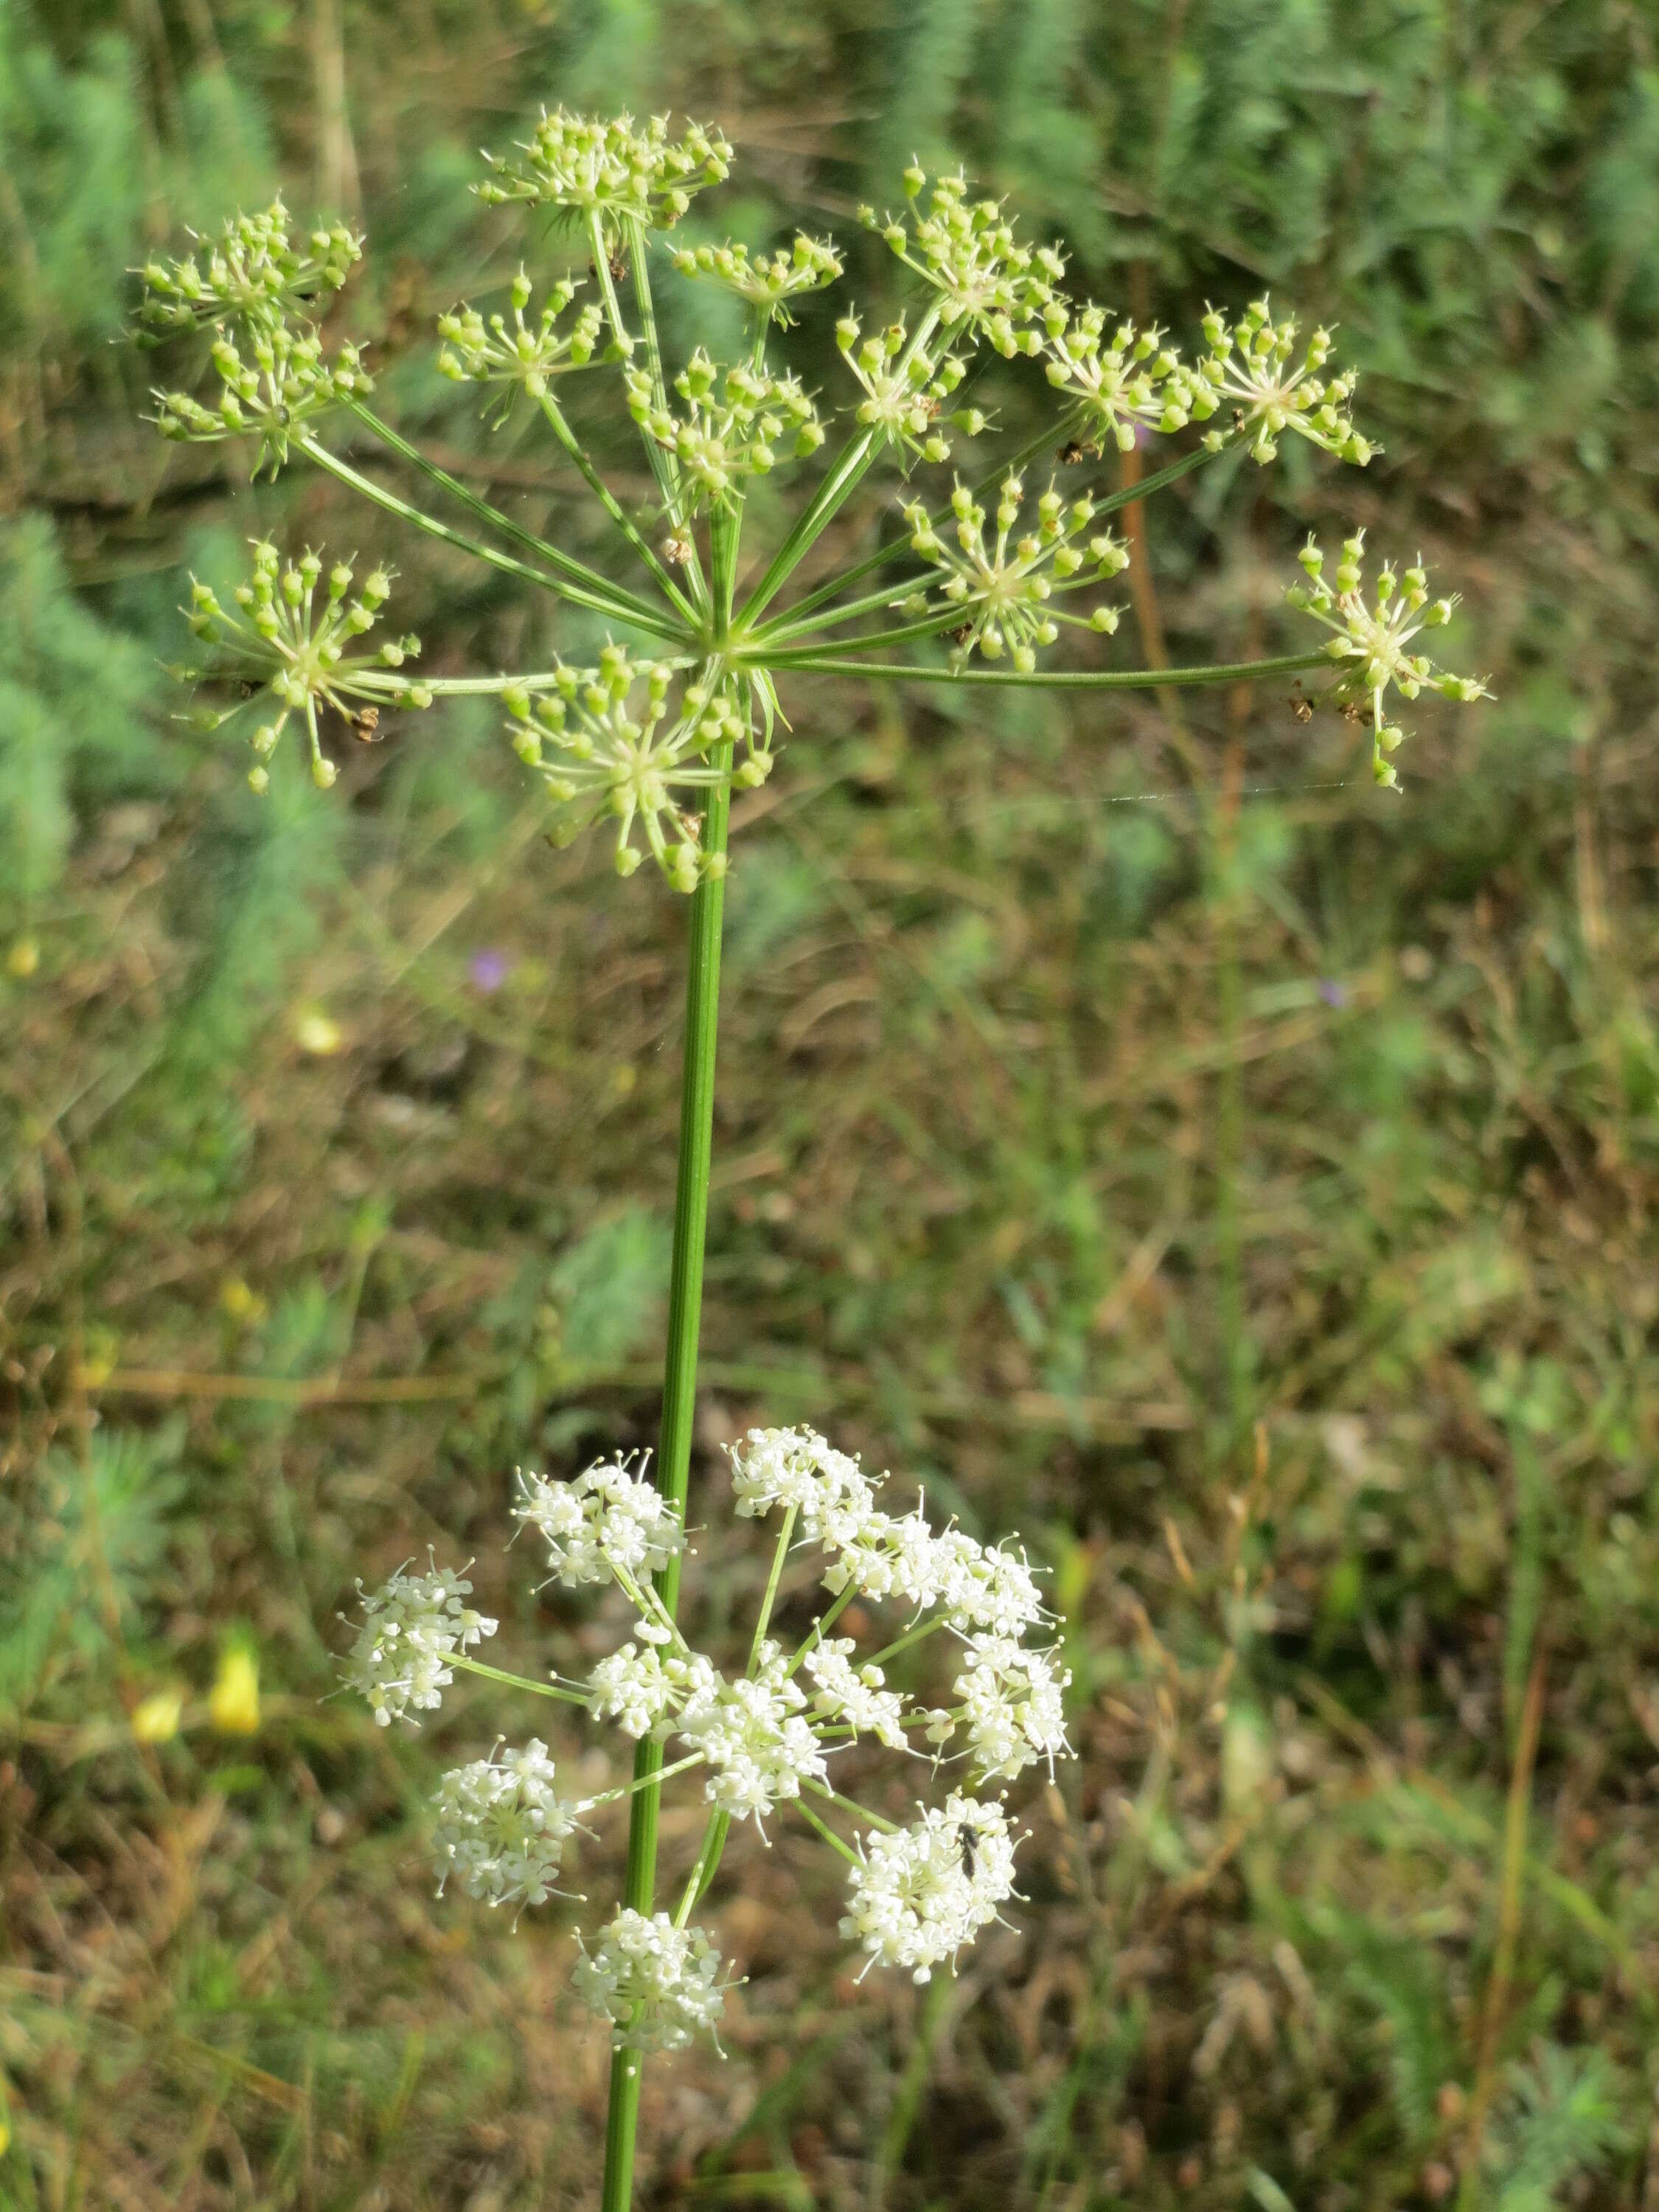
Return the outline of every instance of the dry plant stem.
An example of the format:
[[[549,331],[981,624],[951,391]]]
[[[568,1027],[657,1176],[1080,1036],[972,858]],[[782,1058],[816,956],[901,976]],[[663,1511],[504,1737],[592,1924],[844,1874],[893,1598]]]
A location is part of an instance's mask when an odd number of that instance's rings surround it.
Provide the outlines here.
[[[664,1397],[656,1473],[659,1489],[684,1515],[693,1423],[711,1159],[724,881],[718,872],[705,874],[691,900],[686,1024]],[[641,2054],[623,2048],[612,2055],[601,2212],[629,2212],[641,2088]],[[659,1823],[662,1746],[647,1737],[638,1746],[634,1771],[640,1787],[631,1801],[624,1905],[649,1917],[653,1908]],[[723,857],[726,850],[730,783],[709,786],[703,805],[702,842],[708,854]],[[656,1578],[656,1591],[671,1618],[677,1608],[681,1563],[676,1556]],[[710,756],[714,766],[728,769],[732,748],[728,742]]]
[[[1456,2212],[1478,2212],[1482,2200],[1481,2167],[1488,2115],[1497,2077],[1498,2057],[1521,1920],[1530,1791],[1540,1730],[1546,1681],[1547,1654],[1541,1644],[1534,1656],[1517,1737],[1504,1831],[1497,1939],[1482,2009],[1480,2043],[1466,2141]]]

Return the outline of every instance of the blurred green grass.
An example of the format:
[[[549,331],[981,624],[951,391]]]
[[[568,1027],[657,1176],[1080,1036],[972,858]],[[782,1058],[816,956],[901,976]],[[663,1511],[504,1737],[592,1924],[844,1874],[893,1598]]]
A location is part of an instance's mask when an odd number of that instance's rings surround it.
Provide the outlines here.
[[[476,142],[499,143],[529,102],[635,101],[707,113],[743,154],[733,228],[838,223],[912,152],[952,153],[1060,229],[1102,296],[1145,299],[1176,331],[1264,283],[1339,321],[1386,452],[1364,478],[1311,469],[1210,482],[1149,515],[1158,608],[1176,657],[1265,643],[1303,531],[1361,520],[1455,573],[1471,600],[1460,657],[1494,672],[1495,707],[1421,720],[1401,805],[1351,776],[1345,735],[1270,694],[1107,711],[909,705],[800,686],[783,772],[744,804],[732,894],[699,1475],[718,1522],[716,1445],[750,1419],[808,1416],[990,1531],[1018,1524],[1050,1568],[1070,1624],[1080,1759],[1033,1804],[1022,1929],[919,1994],[845,1978],[831,1873],[789,1834],[743,1850],[717,1891],[723,1941],[749,1973],[725,2063],[659,2068],[647,2090],[646,2201],[953,2208],[1434,2205],[1483,2107],[1487,2159],[1467,2202],[1655,2205],[1656,1165],[1654,371],[1659,363],[1659,78],[1641,11],[1563,4],[434,7],[411,19],[355,4],[0,12],[0,2205],[470,2208],[588,2201],[605,2060],[563,1996],[569,1935],[557,1913],[501,1923],[427,1893],[421,1804],[438,1767],[496,1725],[465,1687],[422,1735],[391,1741],[327,1692],[352,1584],[428,1544],[474,1553],[505,1636],[526,1656],[605,1640],[501,1554],[514,1462],[565,1466],[653,1429],[677,1070],[682,907],[538,838],[538,812],[488,725],[455,714],[357,755],[327,799],[279,778],[263,808],[240,767],[170,721],[180,564],[217,574],[255,527],[335,538],[365,527],[312,480],[252,494],[216,459],[167,456],[137,421],[148,364],[112,343],[124,270],[282,171],[297,205],[360,205],[372,234],[356,310],[397,408],[461,463],[565,526],[565,487],[528,445],[485,463],[479,431],[428,370],[431,316],[519,249],[462,191]],[[407,544],[402,602],[441,665],[514,653],[542,617]],[[216,1727],[208,1699],[225,1650],[258,1654],[258,1732]],[[711,1540],[706,1604],[733,1610],[754,1563]],[[185,1725],[136,1742],[127,1717],[176,1686]]]

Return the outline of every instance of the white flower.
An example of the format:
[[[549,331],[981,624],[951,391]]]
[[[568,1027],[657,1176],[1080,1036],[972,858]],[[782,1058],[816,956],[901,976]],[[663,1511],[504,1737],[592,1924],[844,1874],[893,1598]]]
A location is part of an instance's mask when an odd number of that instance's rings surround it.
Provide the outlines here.
[[[752,257],[741,240],[676,251],[673,258],[676,269],[688,276],[712,278],[752,306],[764,310],[769,319],[787,326],[793,320],[784,303],[800,292],[818,289],[837,279],[843,268],[842,253],[830,244],[798,234],[792,250],[779,249],[771,255]]]
[[[611,2023],[613,2048],[667,2050],[684,2046],[702,2030],[714,2032],[724,2004],[720,1954],[702,1929],[677,1929],[665,1912],[650,1917],[626,1907],[601,1931],[591,1954],[585,1946],[573,1977],[574,1988],[592,2012]]]
[[[438,1817],[434,1848],[440,1869],[439,1894],[452,1874],[460,1880],[469,1894],[493,1905],[518,1902],[540,1904],[549,1895],[562,1858],[565,1841],[578,1824],[574,1805],[556,1796],[555,1766],[544,1742],[533,1739],[521,1750],[474,1762],[444,1774],[434,1800]]]
[[[692,891],[704,872],[719,872],[725,862],[702,852],[684,796],[722,780],[706,758],[710,748],[725,738],[745,739],[749,752],[740,775],[759,782],[770,762],[727,693],[689,684],[672,701],[676,671],[666,663],[637,661],[623,645],[608,642],[592,667],[559,664],[550,675],[507,685],[501,693],[513,748],[526,766],[536,769],[559,809],[555,835],[565,842],[602,818],[615,823],[614,866],[625,877],[641,864],[641,848],[632,842],[636,828],[670,884],[684,894]]]
[[[615,1717],[627,1735],[636,1740],[651,1733],[678,1703],[678,1691],[669,1661],[665,1662],[662,1650],[647,1640],[642,1647],[631,1640],[594,1667],[589,1683],[591,1708],[596,1718]]]
[[[365,1617],[344,1668],[346,1682],[367,1698],[380,1726],[408,1716],[410,1711],[435,1710],[441,1704],[441,1690],[453,1680],[449,1657],[495,1633],[498,1623],[463,1602],[473,1589],[471,1583],[433,1564],[430,1572],[412,1575],[400,1568],[380,1590],[368,1595],[357,1584]]]
[[[812,1704],[825,1718],[844,1720],[856,1731],[868,1731],[890,1748],[905,1750],[908,1744],[902,1723],[904,1701],[900,1694],[884,1689],[882,1670],[871,1662],[856,1668],[853,1663],[854,1641],[850,1638],[823,1640],[807,1656],[803,1665],[818,1687]]]
[[[1105,309],[1087,301],[1079,307],[1056,298],[1044,312],[1048,382],[1080,403],[1086,412],[1086,434],[1097,447],[1109,437],[1121,452],[1132,450],[1140,432],[1172,433],[1194,416],[1212,415],[1218,403],[1207,386],[1182,364],[1157,329],[1139,330],[1127,320],[1111,326]]]
[[[1004,356],[1037,352],[1039,336],[1026,325],[1053,297],[1053,286],[1063,273],[1063,263],[1052,248],[1029,248],[1018,241],[998,201],[971,199],[963,175],[939,177],[922,201],[929,180],[915,164],[904,173],[908,222],[860,210],[860,219],[870,229],[881,231],[890,248],[933,292],[941,319],[949,329],[962,325],[982,333]]]
[[[854,409],[855,421],[903,453],[935,463],[947,459],[951,448],[940,428],[942,410],[967,374],[966,362],[947,351],[938,357],[911,340],[903,317],[866,337],[857,317],[848,313],[836,324],[839,350],[865,395]],[[975,410],[964,410],[949,419],[971,436],[984,427],[984,416]]]
[[[875,1961],[905,1967],[920,1984],[995,1917],[999,1905],[1012,1893],[1014,1839],[1001,1805],[953,1794],[943,1808],[923,1811],[921,1820],[902,1831],[871,1833],[859,1838],[860,1856],[849,1875],[849,1905],[840,1928]]]
[[[1458,602],[1455,596],[1431,600],[1420,559],[1399,574],[1387,562],[1378,571],[1372,602],[1365,598],[1363,569],[1364,547],[1363,529],[1344,542],[1334,590],[1323,574],[1324,556],[1311,538],[1299,556],[1309,581],[1287,592],[1288,601],[1334,633],[1326,651],[1346,668],[1333,692],[1352,704],[1364,701],[1370,710],[1373,735],[1373,772],[1378,782],[1390,788],[1399,781],[1389,758],[1407,735],[1403,728],[1388,722],[1384,699],[1391,686],[1411,701],[1425,687],[1466,704],[1491,696],[1483,682],[1439,669],[1426,654],[1406,650],[1420,632],[1449,623]]]
[[[823,1578],[826,1587],[837,1595],[850,1584],[868,1598],[903,1600],[919,1610],[935,1601],[939,1594],[940,1567],[938,1541],[918,1507],[910,1516],[896,1516],[872,1508],[860,1510],[855,1504],[829,1517],[820,1540],[833,1556]]]
[[[1295,358],[1297,327],[1293,319],[1275,325],[1267,297],[1252,303],[1233,326],[1212,307],[1201,325],[1211,352],[1194,366],[1192,413],[1204,415],[1229,400],[1235,402],[1238,428],[1249,431],[1249,451],[1262,465],[1275,457],[1279,436],[1287,428],[1343,459],[1364,466],[1376,449],[1354,428],[1349,404],[1358,379],[1352,370],[1327,380],[1319,374],[1332,351],[1332,335],[1322,327],[1311,333],[1298,365]],[[1212,429],[1208,442],[1219,444],[1223,434]]]
[[[1023,1553],[1017,1555],[999,1547],[985,1547],[960,1529],[951,1528],[937,1538],[938,1602],[957,1626],[1018,1639],[1044,1619],[1044,1609],[1036,1580]]]
[[[641,369],[623,371],[629,410],[649,438],[677,456],[693,507],[711,504],[733,505],[740,499],[744,478],[765,475],[775,465],[779,442],[787,438],[793,458],[803,459],[823,444],[825,434],[811,397],[793,374],[776,375],[741,361],[720,370],[703,349],[698,347],[674,386],[686,406],[683,416],[658,403],[652,379]]]
[[[684,1536],[676,1511],[644,1475],[617,1462],[593,1466],[571,1482],[550,1481],[538,1474],[518,1470],[520,1503],[514,1508],[516,1517],[536,1527],[544,1536],[555,1577],[569,1585],[601,1583],[624,1573],[637,1583],[664,1567],[682,1548]]]
[[[980,1635],[966,1639],[973,1659],[954,1681],[976,1766],[983,1778],[1012,1778],[1039,1759],[1047,1762],[1052,1778],[1054,1758],[1070,1753],[1066,1737],[1063,1693],[1071,1680],[1070,1671],[1059,1665],[1051,1652],[1031,1650],[1002,1636]]]
[[[605,119],[576,115],[561,108],[550,116],[544,111],[531,139],[506,157],[484,156],[494,174],[478,187],[479,198],[490,205],[521,201],[546,205],[572,217],[599,216],[610,240],[629,222],[669,228],[684,214],[694,194],[726,179],[732,154],[731,145],[717,130],[691,125],[678,141],[668,138],[666,117],[654,117],[637,129],[628,114]]]
[[[561,331],[558,322],[573,303],[581,280],[567,278],[554,284],[533,325],[526,324],[525,311],[532,296],[530,278],[521,265],[511,286],[512,327],[498,312],[486,319],[472,307],[463,305],[440,317],[437,328],[445,343],[436,362],[440,372],[453,380],[506,384],[510,399],[514,387],[520,386],[532,398],[541,399],[555,377],[589,365],[601,337],[603,308],[596,301],[582,307],[569,327]]]
[[[672,1716],[690,1699],[706,1700],[717,1694],[723,1679],[706,1657],[668,1649],[672,1640],[668,1631],[658,1623],[641,1620],[635,1626],[639,1644],[630,1641],[595,1667],[590,1679],[590,1703],[596,1717],[616,1717],[626,1734],[636,1739],[654,1732],[660,1735],[670,1733]]]
[[[878,1479],[865,1476],[856,1460],[832,1448],[824,1437],[809,1428],[751,1429],[739,1443],[729,1448],[738,1514],[758,1518],[776,1505],[797,1510],[803,1533],[817,1540],[835,1516],[869,1510]]]
[[[781,1647],[769,1641],[763,1645],[757,1674],[730,1680],[704,1662],[706,1676],[690,1686],[676,1733],[703,1757],[710,1769],[704,1792],[712,1803],[734,1818],[762,1818],[778,1801],[798,1797],[803,1780],[823,1780],[826,1772],[824,1753],[809,1722],[802,1717],[806,1695],[787,1672]]]
[[[1015,670],[1028,674],[1035,668],[1036,649],[1057,641],[1060,623],[1092,628],[1115,628],[1117,617],[1110,609],[1097,610],[1099,619],[1067,613],[1058,600],[1119,574],[1129,563],[1127,549],[1108,532],[1093,528],[1096,504],[1086,494],[1066,501],[1052,484],[1036,501],[1035,515],[1024,511],[1024,478],[1009,474],[998,488],[994,530],[987,536],[987,510],[958,480],[951,496],[954,526],[942,537],[920,501],[904,507],[913,550],[934,570],[936,596],[930,599],[926,590],[897,602],[904,609],[949,611],[960,619],[954,634],[959,661],[975,651],[992,661],[1011,650]]]

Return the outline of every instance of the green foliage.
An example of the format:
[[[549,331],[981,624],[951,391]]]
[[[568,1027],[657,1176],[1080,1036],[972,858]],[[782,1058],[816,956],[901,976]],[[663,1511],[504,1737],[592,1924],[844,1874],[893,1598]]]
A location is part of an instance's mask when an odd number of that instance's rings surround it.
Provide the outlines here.
[[[1613,2160],[1629,2142],[1627,2088],[1605,2053],[1592,2049],[1576,2051],[1546,2044],[1531,2064],[1516,2066],[1510,2078],[1509,2104],[1496,2136],[1499,2183],[1494,2199],[1499,2212],[1551,2212],[1568,2184],[1593,2176]]]
[[[661,1216],[630,1207],[615,1218],[596,1224],[556,1260],[549,1273],[548,1286],[562,1317],[561,1349],[563,1358],[577,1370],[611,1366],[642,1350],[655,1338],[666,1287],[669,1255],[668,1224]]]
[[[131,1641],[142,1639],[166,1586],[171,1519],[185,1495],[185,1481],[175,1465],[184,1434],[175,1425],[153,1436],[119,1431],[93,1433],[82,1456],[65,1448],[46,1455],[32,1480],[9,1498],[3,1520],[10,1576],[0,1592],[0,1717],[12,1723],[45,1695],[85,1696],[88,1683],[100,1681]]]
[[[154,736],[151,715],[158,688],[157,674],[135,641],[102,623],[73,592],[54,534],[43,517],[28,517],[0,527],[0,893],[9,919],[18,921],[58,886],[78,819],[91,805],[121,795],[165,791],[177,780],[178,763]]]

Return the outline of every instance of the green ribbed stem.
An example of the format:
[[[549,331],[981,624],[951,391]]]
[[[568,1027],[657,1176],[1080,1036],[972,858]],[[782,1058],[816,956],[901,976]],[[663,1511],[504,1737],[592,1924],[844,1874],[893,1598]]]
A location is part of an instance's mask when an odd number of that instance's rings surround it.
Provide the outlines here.
[[[711,1158],[724,885],[720,875],[705,876],[692,898],[683,1083],[664,1398],[655,1475],[659,1491],[684,1515],[692,1437]],[[614,2053],[611,2076],[601,2212],[629,2212],[642,2056],[625,2049]],[[653,1911],[660,1791],[649,1786],[638,1789],[632,1801],[623,1905],[648,1916]],[[730,800],[729,781],[709,787],[703,805],[702,846],[710,857],[726,854]],[[635,1765],[635,1783],[648,1783],[663,1767],[663,1747],[647,1738],[639,1745]],[[656,1578],[656,1590],[671,1616],[677,1607],[681,1565],[677,1556]],[[712,750],[708,764],[725,775],[731,766],[730,743]]]

